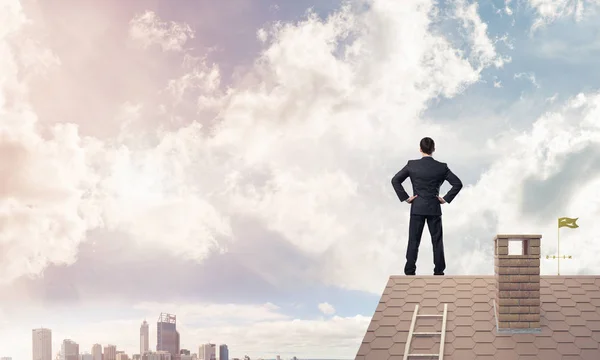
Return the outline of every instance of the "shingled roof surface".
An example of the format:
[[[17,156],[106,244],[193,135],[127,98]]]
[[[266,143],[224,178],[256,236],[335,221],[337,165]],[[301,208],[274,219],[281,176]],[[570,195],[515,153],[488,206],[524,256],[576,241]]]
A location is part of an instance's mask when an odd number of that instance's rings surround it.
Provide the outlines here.
[[[494,276],[393,276],[389,280],[357,355],[356,360],[402,360],[415,306],[419,304],[419,314],[442,314],[444,302],[448,304],[448,309],[444,351],[444,360],[496,359],[501,360],[521,359],[534,359],[552,360],[557,359],[579,359],[600,360],[600,276],[542,276],[540,285],[541,309],[541,334],[497,334],[493,305],[496,284]],[[439,353],[440,336],[413,336],[410,353]],[[417,319],[414,331],[423,332],[441,331],[441,318],[423,317]],[[408,359],[428,359],[412,357]]]

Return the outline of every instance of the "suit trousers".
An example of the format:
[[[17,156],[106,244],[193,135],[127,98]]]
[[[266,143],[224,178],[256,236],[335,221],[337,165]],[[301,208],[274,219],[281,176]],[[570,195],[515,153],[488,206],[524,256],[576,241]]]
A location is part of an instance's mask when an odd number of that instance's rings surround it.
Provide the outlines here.
[[[416,264],[419,247],[424,227],[426,220],[432,240],[434,267],[434,275],[443,275],[446,267],[444,253],[443,241],[442,220],[441,215],[412,215],[411,213],[409,227],[409,237],[406,258],[406,263],[404,271],[406,275],[415,275],[416,271]]]

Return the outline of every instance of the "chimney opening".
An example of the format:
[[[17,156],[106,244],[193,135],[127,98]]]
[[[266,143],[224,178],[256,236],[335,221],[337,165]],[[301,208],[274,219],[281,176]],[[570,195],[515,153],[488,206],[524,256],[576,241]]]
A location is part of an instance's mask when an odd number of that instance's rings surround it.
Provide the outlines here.
[[[510,240],[512,241],[508,241],[508,255],[525,255],[524,251],[525,245],[526,247],[525,241],[518,241]]]

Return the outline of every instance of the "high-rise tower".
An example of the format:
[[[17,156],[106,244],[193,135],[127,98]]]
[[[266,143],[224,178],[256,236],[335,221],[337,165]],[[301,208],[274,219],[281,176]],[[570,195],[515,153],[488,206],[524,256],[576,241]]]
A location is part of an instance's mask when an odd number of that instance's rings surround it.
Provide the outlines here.
[[[116,346],[114,345],[110,345],[110,344],[104,347],[104,349],[103,360],[116,360]]]
[[[79,360],[79,345],[73,341],[69,339],[65,339],[62,344],[61,351],[61,360]]]
[[[94,344],[92,347],[92,356],[93,360],[103,360],[102,355],[102,346],[99,344]]]
[[[149,350],[149,325],[146,320],[144,320],[140,328],[140,355],[142,355],[148,352]]]
[[[179,341],[179,334],[176,328],[176,316],[171,314],[161,313],[157,322],[157,344],[156,351],[166,351],[170,353],[172,358],[177,358],[179,355],[179,350],[180,346]]]
[[[32,353],[33,355],[32,360],[52,360],[52,335],[50,329],[42,328],[37,329],[32,329]]]

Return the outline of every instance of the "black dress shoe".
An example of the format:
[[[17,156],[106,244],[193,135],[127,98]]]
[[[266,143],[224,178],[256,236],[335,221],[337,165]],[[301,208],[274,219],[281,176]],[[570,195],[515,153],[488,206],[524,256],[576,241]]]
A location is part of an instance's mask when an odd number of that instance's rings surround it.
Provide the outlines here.
[[[444,275],[443,271],[442,273],[434,273],[434,275],[439,275],[443,276]]]
[[[415,273],[407,273],[404,275],[409,276],[415,276]]]

